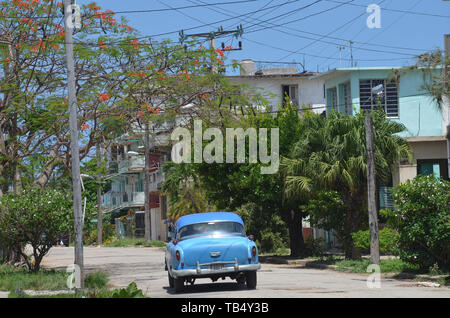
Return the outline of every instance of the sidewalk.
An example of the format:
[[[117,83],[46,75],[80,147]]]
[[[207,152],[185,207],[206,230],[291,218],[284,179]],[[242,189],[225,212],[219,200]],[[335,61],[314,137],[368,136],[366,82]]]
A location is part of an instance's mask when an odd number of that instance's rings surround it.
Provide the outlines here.
[[[337,271],[338,265],[326,264],[325,260],[322,262],[316,258],[293,258],[289,256],[285,255],[268,255],[266,256],[260,256],[258,260],[262,263],[275,264],[281,264],[297,266],[301,267],[318,269],[329,270]],[[383,278],[390,278],[402,280],[422,280],[432,282],[436,282],[441,279],[447,277],[447,275],[432,275],[424,274],[402,273],[382,273]],[[348,272],[352,272],[352,268],[342,268],[338,271]],[[388,259],[392,258],[392,256],[381,256],[381,259]]]
[[[8,298],[9,294],[9,292],[1,291],[0,292],[0,298]]]

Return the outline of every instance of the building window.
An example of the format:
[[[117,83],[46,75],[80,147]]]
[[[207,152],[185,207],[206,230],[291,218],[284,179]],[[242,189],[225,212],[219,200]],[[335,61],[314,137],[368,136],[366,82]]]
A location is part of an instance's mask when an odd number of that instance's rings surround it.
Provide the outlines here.
[[[360,80],[359,84],[360,96],[360,100],[361,110],[370,111],[376,109],[383,109],[388,117],[398,117],[398,97],[397,86],[396,82],[384,79],[372,79],[370,80]],[[376,88],[380,88],[377,91]]]
[[[429,159],[421,159],[417,160],[417,174],[420,175],[432,175],[436,177],[437,178],[441,178],[445,180],[449,180],[449,176],[447,160],[445,159],[435,159],[437,160]]]
[[[327,99],[326,97],[327,103],[327,111],[336,110],[337,110],[337,89],[338,88],[335,87],[327,89]]]
[[[291,102],[295,105],[299,105],[298,96],[298,85],[282,85],[282,91],[283,101],[283,105],[286,103],[287,97],[289,98]]]

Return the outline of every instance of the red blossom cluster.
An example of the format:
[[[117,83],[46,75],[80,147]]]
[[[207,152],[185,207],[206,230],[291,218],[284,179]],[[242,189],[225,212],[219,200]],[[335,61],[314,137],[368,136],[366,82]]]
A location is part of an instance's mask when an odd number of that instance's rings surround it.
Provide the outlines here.
[[[109,94],[107,93],[99,93],[99,98],[104,102],[108,101],[110,98]]]

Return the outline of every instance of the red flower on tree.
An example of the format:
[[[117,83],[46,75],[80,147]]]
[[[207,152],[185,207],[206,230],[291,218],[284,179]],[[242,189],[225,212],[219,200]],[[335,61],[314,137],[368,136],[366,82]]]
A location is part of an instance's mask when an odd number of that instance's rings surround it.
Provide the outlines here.
[[[101,93],[100,95],[100,99],[104,102],[108,101],[110,98],[109,94],[107,93]]]

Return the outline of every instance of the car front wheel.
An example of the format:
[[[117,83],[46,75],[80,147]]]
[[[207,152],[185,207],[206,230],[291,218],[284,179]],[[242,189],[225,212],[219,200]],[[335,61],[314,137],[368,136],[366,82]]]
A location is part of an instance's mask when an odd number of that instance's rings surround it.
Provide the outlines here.
[[[251,271],[246,273],[246,284],[248,289],[255,289],[257,284],[257,272],[255,271]]]

